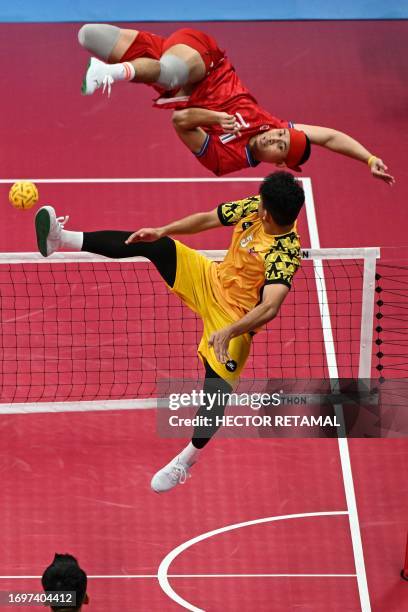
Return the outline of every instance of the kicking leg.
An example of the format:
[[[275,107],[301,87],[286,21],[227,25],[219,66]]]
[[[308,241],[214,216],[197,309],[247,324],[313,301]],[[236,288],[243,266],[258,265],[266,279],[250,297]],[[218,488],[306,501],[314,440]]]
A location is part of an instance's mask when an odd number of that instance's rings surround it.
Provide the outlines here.
[[[153,263],[162,277],[169,286],[173,287],[176,275],[177,258],[176,247],[174,240],[167,236],[153,242],[142,242],[127,244],[124,242],[133,233],[129,231],[119,231],[105,230],[107,231],[89,232],[83,233],[83,242],[81,250],[102,255],[106,257],[114,258],[145,257]]]
[[[129,231],[113,231],[85,232],[69,231],[64,229],[64,224],[68,221],[68,217],[58,219],[52,206],[45,206],[38,211],[35,220],[38,247],[42,255],[46,257],[60,249],[91,252],[115,259],[141,256],[149,259],[155,266],[165,281],[172,288],[174,284],[176,275],[177,256],[175,242],[170,237],[164,237],[154,242],[145,242],[126,244],[125,240],[133,233]]]
[[[206,73],[206,66],[199,52],[187,44],[174,44],[167,48],[162,55],[160,48],[164,40],[157,36],[135,30],[128,30],[105,24],[87,24],[82,26],[78,34],[78,39],[81,45],[105,62],[95,58],[91,58],[82,86],[82,94],[91,95],[100,87],[107,88],[109,93],[113,82],[123,80],[157,85],[166,90],[177,90],[184,86],[196,83],[203,79]],[[145,57],[136,54],[146,52],[146,40],[152,54],[157,53],[157,58]]]
[[[158,493],[165,492],[173,488],[180,483],[184,483],[189,475],[189,470],[197,460],[201,451],[214,435],[220,427],[217,423],[217,417],[223,417],[229,394],[233,391],[231,385],[223,379],[206,363],[206,374],[203,389],[206,400],[195,415],[198,416],[207,417],[207,421],[208,425],[195,427],[191,442],[168,464],[154,475],[151,482],[151,486],[154,491]],[[210,397],[215,401],[211,401],[212,408],[208,410],[208,401]]]

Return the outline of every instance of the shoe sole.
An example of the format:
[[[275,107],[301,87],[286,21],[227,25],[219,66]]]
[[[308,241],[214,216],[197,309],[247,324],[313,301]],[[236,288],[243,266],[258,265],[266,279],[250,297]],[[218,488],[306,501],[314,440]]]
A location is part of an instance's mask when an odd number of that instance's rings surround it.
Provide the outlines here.
[[[86,80],[87,76],[91,63],[91,62],[92,57],[88,62],[88,65],[83,79],[81,87],[81,91],[82,95],[88,95],[86,84]]]
[[[45,209],[40,209],[35,218],[35,225],[37,240],[38,249],[43,256],[46,257],[48,256],[47,251],[47,239],[49,234],[50,228],[50,216],[49,212]]]

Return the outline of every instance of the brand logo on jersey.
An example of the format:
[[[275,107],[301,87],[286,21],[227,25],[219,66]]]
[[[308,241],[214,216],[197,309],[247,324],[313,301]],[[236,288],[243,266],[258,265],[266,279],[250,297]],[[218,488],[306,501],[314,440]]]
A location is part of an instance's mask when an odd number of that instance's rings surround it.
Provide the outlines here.
[[[247,230],[248,228],[252,226],[252,222],[247,221],[242,224],[242,228],[243,230]]]
[[[234,360],[228,360],[225,365],[225,366],[228,371],[233,372],[237,369],[237,362]]]
[[[270,126],[266,124],[264,125],[263,125],[258,129],[261,131],[265,131],[270,129]]]
[[[244,248],[253,240],[253,236],[251,233],[250,235],[242,239],[240,242],[241,247]]]

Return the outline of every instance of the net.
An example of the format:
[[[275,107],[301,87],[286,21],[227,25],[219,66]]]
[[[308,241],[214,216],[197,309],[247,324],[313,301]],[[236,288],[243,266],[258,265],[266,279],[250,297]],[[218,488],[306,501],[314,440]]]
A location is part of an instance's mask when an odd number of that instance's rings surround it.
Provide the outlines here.
[[[379,377],[390,379],[407,378],[408,369],[408,266],[388,262],[380,262],[377,267],[375,295],[375,355],[377,359],[376,369]]]
[[[203,368],[196,353],[202,330],[201,320],[169,292],[152,264],[141,258],[117,261],[83,253],[64,253],[47,260],[36,254],[3,254],[0,260],[0,315],[1,319],[0,352],[1,403],[112,401],[150,401],[157,397],[157,381],[168,378],[203,378]],[[243,378],[324,378],[370,376],[373,323],[375,259],[378,255],[378,249],[322,249],[304,251],[302,265],[278,317],[254,338],[252,353],[243,374]],[[205,252],[214,259],[222,259],[223,252]]]
[[[388,260],[380,261],[377,267],[375,295],[375,325],[374,342],[375,376],[380,384],[383,411],[388,410],[388,421],[393,424],[393,431],[403,432],[408,436],[408,421],[406,415],[406,409],[408,397],[408,281],[408,266],[399,263],[405,259],[401,255],[401,249],[397,249],[398,263]]]

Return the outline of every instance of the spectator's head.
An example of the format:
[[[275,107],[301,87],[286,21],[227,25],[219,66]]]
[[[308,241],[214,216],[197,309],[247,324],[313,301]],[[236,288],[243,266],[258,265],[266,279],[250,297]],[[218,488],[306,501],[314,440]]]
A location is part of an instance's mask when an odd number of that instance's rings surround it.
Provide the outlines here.
[[[259,207],[259,217],[268,222],[268,214],[276,225],[283,227],[288,226],[293,224],[298,216],[303,205],[305,197],[302,185],[292,174],[284,171],[277,171],[267,176],[263,181],[260,187],[260,193],[261,199]]]
[[[68,554],[55,554],[52,564],[47,567],[42,577],[42,584],[44,591],[74,591],[76,594],[76,606],[67,605],[64,607],[60,605],[56,606],[51,606],[51,610],[58,612],[81,612],[83,604],[88,604],[89,600],[86,590],[87,586],[87,575],[80,567],[75,557]]]

